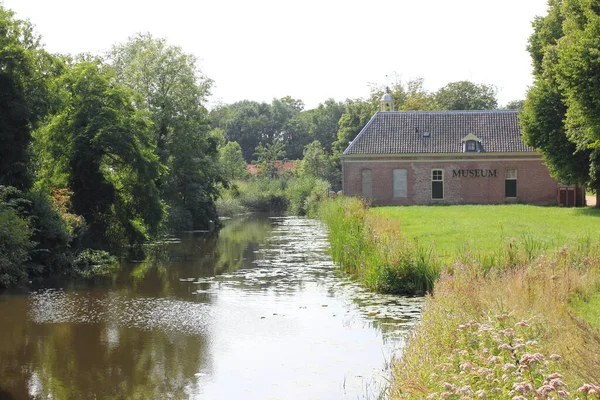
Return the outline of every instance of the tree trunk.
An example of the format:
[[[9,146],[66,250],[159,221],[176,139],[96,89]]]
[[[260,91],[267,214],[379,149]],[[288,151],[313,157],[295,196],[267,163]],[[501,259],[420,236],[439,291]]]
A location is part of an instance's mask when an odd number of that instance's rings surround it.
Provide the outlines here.
[[[595,206],[596,208],[600,208],[600,184],[598,184],[596,188],[596,202]]]

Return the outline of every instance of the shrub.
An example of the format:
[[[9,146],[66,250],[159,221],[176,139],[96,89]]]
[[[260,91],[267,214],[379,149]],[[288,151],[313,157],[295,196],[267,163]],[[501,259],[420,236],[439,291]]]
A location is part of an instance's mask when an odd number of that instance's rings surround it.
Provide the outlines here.
[[[33,248],[33,244],[29,239],[32,233],[32,229],[24,218],[20,217],[16,211],[9,207],[0,197],[0,287],[6,287],[25,280],[28,278],[27,270],[24,266],[25,261],[29,260],[29,251]]]

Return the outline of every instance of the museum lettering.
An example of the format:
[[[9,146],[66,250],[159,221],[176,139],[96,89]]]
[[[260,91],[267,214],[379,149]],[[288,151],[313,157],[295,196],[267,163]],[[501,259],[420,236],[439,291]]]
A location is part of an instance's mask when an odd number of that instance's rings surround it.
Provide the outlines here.
[[[460,169],[458,170],[453,170],[453,177],[497,177],[497,169]]]

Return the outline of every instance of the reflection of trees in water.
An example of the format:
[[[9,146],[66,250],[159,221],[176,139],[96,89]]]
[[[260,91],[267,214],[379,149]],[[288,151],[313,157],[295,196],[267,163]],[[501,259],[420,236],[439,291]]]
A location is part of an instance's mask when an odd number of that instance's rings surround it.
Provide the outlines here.
[[[250,215],[225,221],[222,229],[216,234],[185,235],[181,237],[179,243],[161,243],[152,246],[147,253],[147,258],[144,262],[127,266],[120,274],[127,274],[126,279],[132,280],[135,290],[150,293],[171,294],[174,290],[178,295],[185,296],[189,294],[185,292],[188,288],[179,284],[180,279],[207,277],[236,271],[245,265],[249,265],[255,257],[254,251],[263,243],[270,234],[273,228],[270,220],[263,215]]]
[[[208,351],[206,338],[199,335],[195,336],[153,329],[152,331],[118,325],[110,321],[95,323],[74,323],[70,322],[46,324],[21,323],[27,314],[27,301],[18,301],[11,305],[16,321],[0,330],[0,389],[10,393],[15,399],[30,398],[83,399],[87,398],[122,399],[187,398],[186,388],[195,383],[195,374],[204,368],[210,368],[207,364]],[[6,310],[2,310],[3,318]]]

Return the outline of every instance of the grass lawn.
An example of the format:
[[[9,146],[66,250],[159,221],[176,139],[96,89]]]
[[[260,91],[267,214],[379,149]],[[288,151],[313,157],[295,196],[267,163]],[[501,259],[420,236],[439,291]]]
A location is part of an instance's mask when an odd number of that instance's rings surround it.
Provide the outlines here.
[[[416,238],[421,246],[434,244],[438,256],[444,259],[451,259],[461,255],[468,250],[476,255],[500,250],[512,240],[518,245],[533,253],[559,248],[566,245],[584,241],[600,242],[600,210],[591,207],[581,208],[565,208],[524,205],[456,205],[454,206],[428,206],[382,207],[372,208],[371,213],[399,220],[403,234],[409,240]]]

